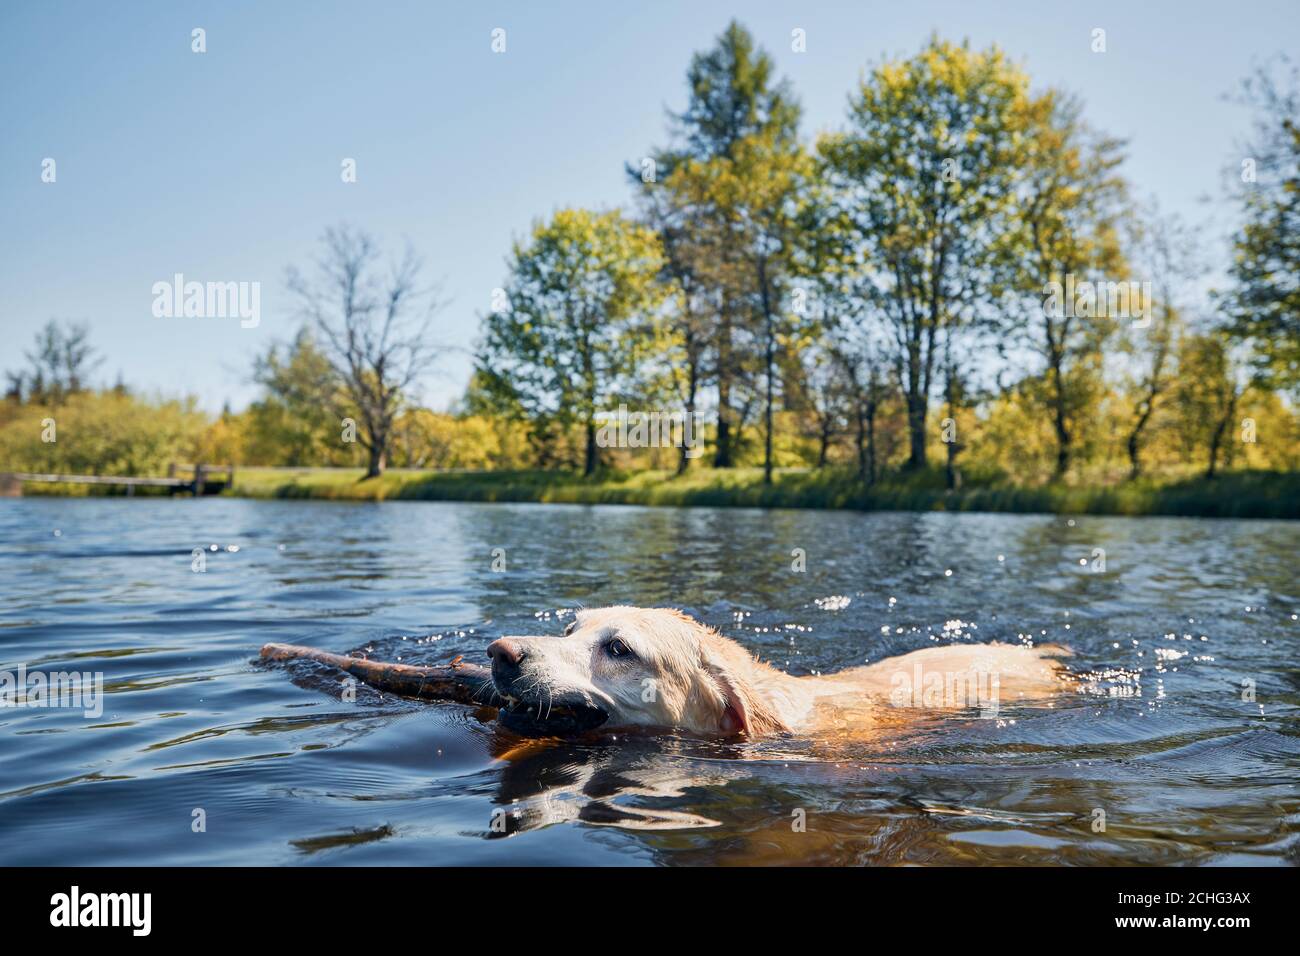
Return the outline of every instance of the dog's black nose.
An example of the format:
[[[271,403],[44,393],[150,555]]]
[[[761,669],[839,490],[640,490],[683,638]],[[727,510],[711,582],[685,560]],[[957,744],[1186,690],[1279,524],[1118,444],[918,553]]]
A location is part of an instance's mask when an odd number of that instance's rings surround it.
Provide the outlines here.
[[[518,643],[508,638],[501,638],[491,643],[486,650],[487,654],[492,661],[493,670],[502,669],[514,670],[526,658],[527,654]]]

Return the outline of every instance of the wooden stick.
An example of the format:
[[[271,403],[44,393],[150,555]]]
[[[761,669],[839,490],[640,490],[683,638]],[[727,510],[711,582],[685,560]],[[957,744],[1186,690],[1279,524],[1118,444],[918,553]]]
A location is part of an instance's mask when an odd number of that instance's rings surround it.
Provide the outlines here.
[[[308,659],[331,665],[355,676],[368,685],[397,695],[430,700],[448,700],[471,705],[486,705],[494,693],[490,670],[485,667],[456,660],[446,665],[417,666],[368,660],[364,658],[340,655],[304,646],[271,643],[263,646],[260,655],[263,660],[278,661]]]

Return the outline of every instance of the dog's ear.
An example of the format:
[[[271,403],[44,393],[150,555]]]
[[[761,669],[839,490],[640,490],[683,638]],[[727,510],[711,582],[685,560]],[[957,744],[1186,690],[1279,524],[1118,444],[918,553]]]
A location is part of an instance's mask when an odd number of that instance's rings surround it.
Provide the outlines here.
[[[753,731],[751,715],[752,711],[748,696],[738,681],[729,676],[726,669],[709,662],[707,669],[718,688],[724,701],[719,719],[719,729],[724,736],[752,736]]]

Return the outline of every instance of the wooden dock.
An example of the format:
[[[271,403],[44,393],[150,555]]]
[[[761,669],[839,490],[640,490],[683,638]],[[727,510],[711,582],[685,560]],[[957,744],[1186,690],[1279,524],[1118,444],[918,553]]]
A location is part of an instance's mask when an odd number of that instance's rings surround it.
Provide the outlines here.
[[[68,475],[19,472],[0,472],[0,496],[18,496],[22,494],[22,487],[25,482],[103,485],[124,487],[128,496],[132,496],[137,487],[167,487],[172,494],[186,492],[196,496],[220,493],[233,485],[234,465],[219,466],[204,464],[178,466],[174,462],[169,468],[167,477],[128,476]]]

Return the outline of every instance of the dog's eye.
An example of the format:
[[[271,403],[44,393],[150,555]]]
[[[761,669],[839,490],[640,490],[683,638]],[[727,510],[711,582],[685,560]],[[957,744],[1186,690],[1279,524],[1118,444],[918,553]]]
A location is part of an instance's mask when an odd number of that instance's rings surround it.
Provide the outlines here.
[[[563,631],[563,636],[570,636],[576,629],[578,625],[578,621],[574,619],[567,624]]]
[[[610,657],[615,658],[630,657],[634,656],[630,648],[621,639],[612,639],[604,644],[604,650]]]

